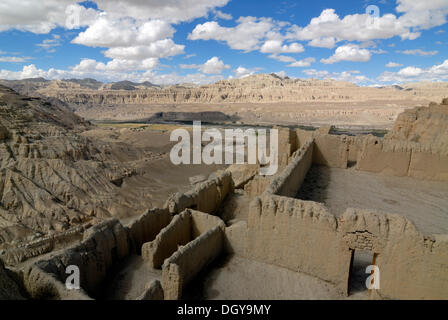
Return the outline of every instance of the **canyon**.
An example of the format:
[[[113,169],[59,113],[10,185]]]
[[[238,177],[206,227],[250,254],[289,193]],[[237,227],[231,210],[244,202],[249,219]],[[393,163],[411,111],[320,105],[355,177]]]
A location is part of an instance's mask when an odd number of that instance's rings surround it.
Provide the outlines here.
[[[130,82],[122,82],[105,84],[92,79],[78,80],[58,80],[32,79],[0,82],[24,94],[50,99],[69,107],[80,116],[89,120],[118,121],[190,121],[197,120],[214,123],[243,123],[255,125],[267,124],[304,125],[336,125],[342,127],[369,127],[391,129],[397,116],[406,109],[420,105],[425,106],[430,102],[440,102],[448,93],[448,85],[444,83],[418,83],[381,87],[362,87],[348,82],[332,80],[298,79],[283,78],[273,74],[259,74],[240,79],[222,80],[214,84],[199,86],[185,84],[170,86],[158,86],[148,83],[138,84]]]
[[[279,170],[275,176],[262,175],[261,164],[221,166],[190,165],[176,166],[169,161],[168,154],[174,144],[169,138],[173,129],[190,127],[180,123],[200,114],[214,122],[237,126],[251,123],[224,112],[224,118],[217,119],[206,104],[176,104],[179,113],[168,113],[130,123],[109,121],[93,123],[80,116],[79,105],[60,96],[46,96],[33,86],[31,97],[0,85],[0,299],[125,299],[134,300],[223,299],[447,299],[448,215],[448,165],[448,99],[422,106],[413,99],[393,120],[372,122],[366,120],[366,128],[392,128],[383,136],[361,133],[328,126],[302,128],[299,121],[293,126],[274,126],[279,132]],[[381,271],[381,289],[367,291],[363,286],[365,265],[375,264]],[[66,268],[75,265],[81,270],[81,290],[71,290],[64,285],[67,278]],[[306,124],[333,122],[325,112],[315,112],[317,121]],[[341,127],[354,125],[340,117]],[[96,104],[90,107],[100,114],[101,107]],[[95,93],[101,91],[98,83],[93,83]],[[357,91],[358,87],[347,84],[347,88]],[[195,112],[185,112],[189,105]],[[379,88],[358,88],[368,91]],[[346,119],[356,119],[351,113]],[[162,88],[140,90],[168,90]]]

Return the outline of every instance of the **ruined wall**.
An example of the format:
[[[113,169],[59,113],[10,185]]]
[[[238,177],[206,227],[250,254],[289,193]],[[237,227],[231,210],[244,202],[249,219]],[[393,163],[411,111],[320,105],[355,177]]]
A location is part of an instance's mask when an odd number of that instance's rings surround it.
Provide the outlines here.
[[[240,221],[230,226],[225,229],[225,249],[227,253],[232,254],[236,254],[240,256],[247,257],[248,230],[247,221]]]
[[[363,136],[346,136],[347,147],[348,151],[347,158],[347,166],[348,166],[352,164],[356,164],[358,160],[359,155],[362,151],[364,140],[367,137]]]
[[[61,253],[48,260],[41,260],[35,263],[30,270],[34,270],[24,276],[25,287],[32,292],[36,292],[36,297],[45,297],[49,295],[47,291],[49,288],[45,280],[40,281],[43,276],[36,267],[48,275],[50,275],[59,281],[63,285],[67,277],[66,270],[67,266],[72,265],[78,266],[80,270],[81,287],[90,295],[93,296],[98,293],[99,289],[107,274],[107,270],[116,262],[129,255],[130,249],[128,234],[126,229],[116,219],[112,219],[91,227],[84,234],[84,239],[81,243],[66,249]],[[59,291],[59,285],[50,281],[50,289]]]
[[[356,169],[396,176],[409,176],[423,179],[448,180],[448,160],[446,152],[434,146],[407,141],[387,140],[371,136],[337,136],[317,132],[312,135],[314,140],[303,144],[301,149],[286,168],[275,177],[264,193],[250,204],[248,223],[237,224],[225,229],[225,244],[227,252],[309,274],[332,283],[342,292],[347,293],[351,257],[354,250],[367,250],[375,253],[381,274],[381,289],[375,292],[384,297],[396,299],[448,299],[448,235],[428,237],[420,233],[410,221],[401,216],[357,209],[348,209],[342,218],[338,219],[322,204],[289,198],[295,195],[312,163],[346,169],[349,163],[356,164]],[[259,195],[262,184],[255,184]],[[302,139],[307,135],[302,131],[296,131],[302,135]]]
[[[342,136],[326,134],[319,134],[315,135],[314,142],[315,147],[314,148],[313,161],[315,164],[324,165],[330,167],[343,168],[347,168],[348,156],[348,137],[343,135]]]
[[[235,189],[239,188],[244,187],[246,183],[255,177],[259,172],[260,165],[258,164],[233,164],[226,169],[227,172],[228,170],[231,174],[234,186]]]
[[[244,186],[244,189],[247,195],[251,197],[258,196],[262,194],[271,183],[274,177],[270,176],[263,176],[257,175]]]
[[[296,150],[298,149],[309,140],[312,139],[315,133],[315,131],[309,130],[295,129],[294,132],[296,137],[295,142],[296,140]]]
[[[419,149],[415,148],[412,152],[409,166],[408,175],[415,178],[420,179],[424,179],[444,181],[448,181],[448,152],[442,152],[437,150],[432,150],[428,148],[425,150],[421,144]]]
[[[401,177],[408,176],[424,180],[424,179],[444,181],[448,181],[448,152],[439,146],[431,144],[424,144],[407,140],[387,139],[383,139],[372,135],[351,137],[344,135],[339,136],[337,135],[321,134],[317,131],[314,135],[314,142],[313,163],[319,165],[324,165],[330,167],[345,168],[349,165],[356,165],[356,170]]]
[[[46,236],[30,242],[21,244],[19,247],[15,247],[5,250],[2,255],[1,258],[8,266],[14,266],[28,259],[50,252],[63,246],[68,242],[81,241],[83,232],[91,226],[90,222],[82,225],[71,228],[70,230]]]
[[[309,158],[300,151],[285,169],[275,177],[264,193],[250,204],[248,223],[235,224],[225,229],[225,247],[227,252],[309,274],[332,283],[343,293],[347,293],[351,258],[354,250],[367,250],[376,254],[376,263],[380,270],[381,289],[374,291],[382,297],[397,299],[448,299],[448,235],[429,237],[420,233],[411,222],[402,216],[357,209],[348,209],[339,220],[322,204],[287,198],[295,195],[312,163],[345,169],[349,163],[356,164],[356,169],[396,176],[409,176],[423,179],[448,180],[448,160],[446,152],[435,146],[407,141],[389,140],[370,136],[340,136],[318,133],[312,134],[311,148],[302,143],[308,132],[296,131],[301,135],[297,139],[302,142],[301,151],[309,152]],[[262,183],[245,185],[261,193]]]
[[[309,274],[332,283],[342,292],[346,292],[351,253],[349,249],[343,245],[337,231],[337,220],[323,204],[272,195],[267,195],[253,201],[250,208],[248,226],[248,235],[246,255],[250,258],[256,260]]]
[[[369,136],[364,139],[363,147],[361,152],[358,157],[357,166],[358,170],[385,174],[395,176],[407,176],[411,157],[412,147],[412,143],[398,141],[384,140],[373,136]]]
[[[312,139],[306,142],[295,154],[295,156],[287,167],[280,173],[273,180],[266,190],[267,193],[285,196],[295,197],[306,175],[312,164],[314,144]]]
[[[191,231],[192,239],[194,239],[198,237],[202,234],[206,232],[216,226],[221,224],[223,222],[220,218],[201,212],[193,210],[187,210],[190,212],[192,221],[191,226]]]
[[[191,218],[189,210],[183,212],[173,218],[169,225],[162,229],[155,239],[154,241],[148,242],[143,245],[141,250],[143,259],[147,261],[154,268],[160,268],[166,258],[173,254],[178,248],[179,246],[187,244],[191,239],[192,234],[191,229]]]
[[[216,177],[200,185],[193,191],[179,197],[181,201],[168,201],[166,208],[150,210],[132,222],[125,228],[115,219],[109,220],[94,226],[84,232],[83,239],[81,243],[66,249],[61,253],[47,260],[41,260],[32,265],[24,278],[24,285],[32,294],[36,298],[46,298],[69,299],[78,293],[85,298],[97,295],[112,265],[130,254],[133,248],[137,251],[142,244],[155,239],[162,228],[169,224],[172,218],[172,212],[176,213],[186,204],[211,212],[217,209],[228,193],[233,190],[233,183],[230,172],[219,172]],[[66,292],[64,283],[68,275],[65,272],[68,265],[78,266],[80,270],[81,286],[85,291],[74,291]],[[196,223],[195,228],[189,227],[187,243],[193,236],[203,232],[214,220],[210,218],[205,218],[199,214],[194,214]],[[177,245],[172,252],[178,249]],[[223,222],[219,221],[224,226]]]
[[[143,244],[142,249],[142,258],[146,261],[154,268],[160,268],[164,262],[164,260],[171,256],[180,247],[195,239],[215,226],[220,224],[223,221],[217,217],[189,209],[175,216],[169,225],[160,231],[154,241]]]
[[[418,231],[411,221],[399,215],[377,213],[370,210],[348,209],[340,220],[339,225],[339,231],[346,246],[352,249],[367,249],[377,254],[376,264],[380,271],[380,290],[375,291],[381,296],[396,299],[448,299],[448,235],[440,235],[436,237],[426,237]]]
[[[79,244],[66,249],[61,253],[47,260],[40,260],[26,268],[23,274],[24,286],[33,299],[91,299],[99,294],[110,269],[115,263],[129,255],[131,251],[131,234],[133,229],[135,242],[142,241],[138,236],[145,232],[145,223],[167,221],[166,210],[154,210],[146,213],[140,223],[134,222],[127,228],[123,227],[118,220],[112,219],[92,227],[84,233],[84,240]],[[221,252],[225,225],[219,218],[204,213],[188,210],[173,218],[168,227],[161,231],[158,237],[165,241],[159,241],[160,251],[169,257],[173,252],[171,264],[176,264],[181,271],[177,277],[182,285],[186,285],[190,279]],[[65,281],[67,277],[66,268],[71,265],[79,266],[81,290],[66,290]],[[160,287],[149,286],[139,299],[163,299],[163,293]],[[177,241],[182,235],[185,239],[182,244]],[[143,230],[135,228],[139,225],[143,225]],[[148,232],[157,232],[152,228],[148,228]],[[174,243],[173,247],[165,248]],[[178,244],[185,245],[179,248]]]
[[[407,141],[403,141],[392,139],[382,139],[371,136],[368,136],[363,139],[361,151],[358,153],[357,168],[358,170],[397,176],[408,176],[424,180],[424,179],[444,181],[448,181],[448,152],[434,145]]]
[[[215,178],[211,179],[197,185],[194,189],[184,193],[177,193],[171,196],[166,202],[165,206],[171,214],[176,214],[186,209],[190,208],[207,213],[214,213],[219,207],[219,206],[230,192],[232,192],[234,187],[232,177],[230,171],[218,171]]]
[[[338,219],[322,204],[272,195],[266,195],[251,202],[247,229],[247,248],[235,246],[237,254],[241,254],[253,259],[309,274],[332,283],[343,293],[347,293],[349,277],[350,261],[353,250],[367,250],[377,254],[376,264],[380,270],[380,289],[375,292],[382,297],[397,299],[448,299],[448,235],[440,235],[433,237],[425,236],[418,231],[411,221],[399,215],[380,213],[371,210],[347,209],[343,216]],[[228,244],[235,243],[235,239],[244,235],[244,231],[236,229],[225,231],[229,236]]]
[[[172,300],[181,299],[183,290],[190,280],[194,278],[202,269],[210,263],[220,254],[223,247],[224,230],[225,226],[223,222],[220,225],[216,226],[185,246],[180,248],[169,258],[164,263],[162,269],[162,286],[164,293],[165,300]]]
[[[278,130],[278,164],[280,169],[288,165],[289,159],[293,152],[298,149],[297,137],[293,131],[287,128],[273,127]]]
[[[154,240],[158,233],[171,222],[172,216],[168,210],[168,209],[157,209],[150,209],[130,223],[126,227],[129,231],[130,238],[134,248],[137,253],[140,253],[141,247],[144,243]]]
[[[32,265],[24,270],[23,275],[25,288],[32,299],[41,299],[54,300],[58,299],[63,300],[92,300],[84,290],[68,290],[63,282],[53,274],[43,270],[38,265]]]

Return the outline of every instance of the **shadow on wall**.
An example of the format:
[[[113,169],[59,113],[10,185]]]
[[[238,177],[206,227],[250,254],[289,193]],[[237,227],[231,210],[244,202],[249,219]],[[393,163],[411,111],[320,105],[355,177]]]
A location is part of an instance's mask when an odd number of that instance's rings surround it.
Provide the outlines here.
[[[421,234],[409,220],[399,215],[378,213],[371,210],[349,209],[338,219],[322,204],[273,195],[266,194],[254,200],[250,208],[247,230],[247,246],[239,253],[249,258],[309,274],[334,284],[342,294],[347,294],[349,287],[350,265],[353,250],[367,250],[377,254],[376,264],[380,270],[381,288],[377,292],[382,298],[403,299],[448,299],[448,237],[444,235],[439,237],[429,237]]]
[[[142,249],[142,256],[144,260],[148,262],[151,267],[157,269],[161,267],[166,259],[168,258],[181,247],[196,239],[209,230],[218,225],[223,225],[222,220],[217,217],[200,212],[191,210],[186,210],[173,218],[169,225],[162,229],[155,239],[156,240],[143,244]]]
[[[177,194],[169,199],[163,209],[151,209],[125,227],[116,219],[107,220],[88,229],[84,233],[82,242],[64,250],[47,260],[40,260],[26,268],[23,273],[24,286],[32,299],[88,299],[99,296],[103,287],[115,265],[134,252],[139,253],[141,246],[145,243],[153,241],[163,228],[172,223],[172,218],[176,217],[168,230],[179,221],[179,213],[190,207],[196,207],[208,213],[215,212],[226,197],[233,189],[233,181],[230,172],[220,171],[212,178],[184,194]],[[203,213],[194,213],[188,211],[181,216],[188,216],[189,226],[185,239],[180,244],[176,233],[164,232],[158,239],[161,250],[157,250],[157,256],[163,256],[158,261],[171,256],[170,263],[166,266],[170,268],[169,274],[176,278],[173,283],[165,277],[164,286],[168,288],[168,297],[174,297],[181,294],[183,287],[190,279],[197,272],[213,258],[215,253],[219,254],[223,245],[224,224],[219,218]],[[65,269],[71,265],[77,266],[80,271],[82,290],[67,290],[65,283],[68,276]],[[179,269],[192,274],[177,274]],[[172,240],[175,245],[164,246]],[[190,262],[190,257],[195,257]]]
[[[306,201],[315,201],[321,203],[325,203],[327,199],[328,190],[328,186],[330,182],[330,172],[319,167],[315,165],[313,165],[308,172],[306,176],[304,181],[301,186],[296,197],[297,198]]]
[[[364,250],[352,250],[352,253],[350,267],[350,272],[348,280],[348,289],[347,291],[348,295],[355,295],[364,293],[369,290],[366,285],[366,280],[368,276],[366,273],[367,266],[376,265],[376,255],[372,251]]]
[[[354,152],[365,166],[367,157],[373,161],[370,153],[366,151],[372,146],[381,150],[385,167],[393,169],[385,171],[393,175],[400,174],[392,168],[399,167],[403,156],[408,154],[408,143],[399,148],[391,149],[379,138],[364,137],[357,140],[351,140],[343,136],[320,136],[303,145],[297,156],[282,173],[278,175],[262,195],[254,200],[250,206],[247,228],[247,246],[241,247],[235,246],[239,253],[253,259],[309,274],[332,283],[344,294],[348,293],[352,257],[353,251],[366,250],[375,253],[376,263],[381,271],[381,289],[376,292],[382,297],[404,299],[448,299],[448,236],[444,235],[437,237],[425,236],[418,231],[411,221],[400,215],[379,213],[372,210],[349,209],[338,219],[321,203],[290,198],[292,190],[299,190],[312,162],[345,169],[351,155],[347,146],[352,145],[360,152]],[[329,178],[324,176],[314,177],[316,183],[327,183]],[[311,149],[311,160],[306,154]]]

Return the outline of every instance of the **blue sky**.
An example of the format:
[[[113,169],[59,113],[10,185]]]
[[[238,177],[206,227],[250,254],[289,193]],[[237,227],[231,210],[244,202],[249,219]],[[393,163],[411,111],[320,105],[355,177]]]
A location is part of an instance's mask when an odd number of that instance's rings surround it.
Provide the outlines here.
[[[284,1],[224,0],[99,0],[91,2],[79,2],[71,0],[50,0],[28,1],[2,0],[3,4],[0,8],[0,78],[15,79],[42,77],[53,79],[92,77],[104,81],[130,80],[138,82],[147,81],[166,84],[183,82],[208,83],[222,79],[237,78],[256,73],[275,73],[297,78],[331,78],[350,81],[363,85],[389,84],[416,81],[448,81],[448,0],[422,1],[418,0]],[[380,14],[374,17],[366,13],[366,7],[374,5]]]

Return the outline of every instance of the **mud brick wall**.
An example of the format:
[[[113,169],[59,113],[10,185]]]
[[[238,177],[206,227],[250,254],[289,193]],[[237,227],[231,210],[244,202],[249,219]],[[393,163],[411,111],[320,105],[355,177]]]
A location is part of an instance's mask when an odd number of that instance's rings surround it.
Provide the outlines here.
[[[251,204],[248,223],[247,256],[252,259],[279,266],[292,270],[306,273],[335,284],[342,293],[346,291],[351,252],[348,247],[341,242],[337,229],[337,220],[324,205],[280,196],[271,195],[255,199]]]
[[[134,248],[137,253],[140,253],[142,245],[147,242],[154,240],[161,230],[169,224],[172,218],[172,216],[168,210],[169,209],[159,209],[158,208],[149,210],[140,216],[128,225],[126,227],[129,231],[130,238],[132,242]]]
[[[247,228],[247,248],[237,248],[237,253],[252,259],[306,273],[332,283],[343,293],[347,294],[351,256],[354,250],[368,250],[376,254],[376,264],[380,271],[380,289],[375,292],[382,297],[394,299],[448,299],[448,235],[427,236],[419,232],[411,221],[399,215],[376,212],[372,210],[356,209],[349,208],[338,220],[323,204],[266,194],[262,198],[257,198],[251,203]],[[230,244],[235,237],[243,235],[242,225],[228,233]]]
[[[54,294],[59,294],[61,298],[67,295],[60,288],[65,288],[65,281],[68,276],[66,273],[66,268],[71,265],[77,266],[80,271],[80,284],[84,291],[91,296],[95,296],[99,291],[107,274],[108,269],[115,263],[129,255],[130,251],[130,243],[127,230],[123,227],[117,219],[112,219],[91,227],[84,234],[84,239],[81,243],[66,249],[61,253],[48,260],[40,260],[24,272],[24,282],[26,289],[37,297],[45,297]],[[39,270],[52,277],[48,280],[56,279],[62,286],[51,281],[49,287],[45,281],[39,281],[44,277]],[[45,292],[49,289],[55,292]]]
[[[203,234],[177,251],[169,258],[165,261],[162,270],[162,284],[165,300],[172,300],[181,299],[182,295],[182,291],[189,282],[192,279],[206,266],[212,262],[222,251],[224,242],[224,233],[225,225],[222,223]]]
[[[186,244],[192,239],[191,224],[191,217],[189,211],[185,211],[175,216],[168,226],[162,229],[154,241],[148,242],[143,245],[141,250],[143,259],[149,262],[150,265],[154,268],[160,268],[166,258],[172,255],[178,248],[178,247]]]
[[[168,209],[170,213],[175,214],[179,213],[189,208],[208,213],[214,213],[225,199],[228,194],[232,192],[234,187],[232,177],[230,171],[219,171],[215,177],[197,185],[194,189],[185,193],[177,193],[171,196],[167,201],[165,205]]]
[[[306,142],[295,154],[295,156],[287,167],[280,173],[273,180],[266,190],[267,194],[273,194],[293,197],[296,195],[312,164],[314,144],[312,139]]]
[[[145,243],[142,247],[142,256],[144,260],[148,261],[153,268],[160,268],[163,264],[165,260],[178,250],[178,248],[197,238],[202,234],[213,228],[213,227],[222,223],[220,218],[200,212],[188,209],[180,214],[175,216],[169,225],[160,231],[155,240],[150,242]]]

